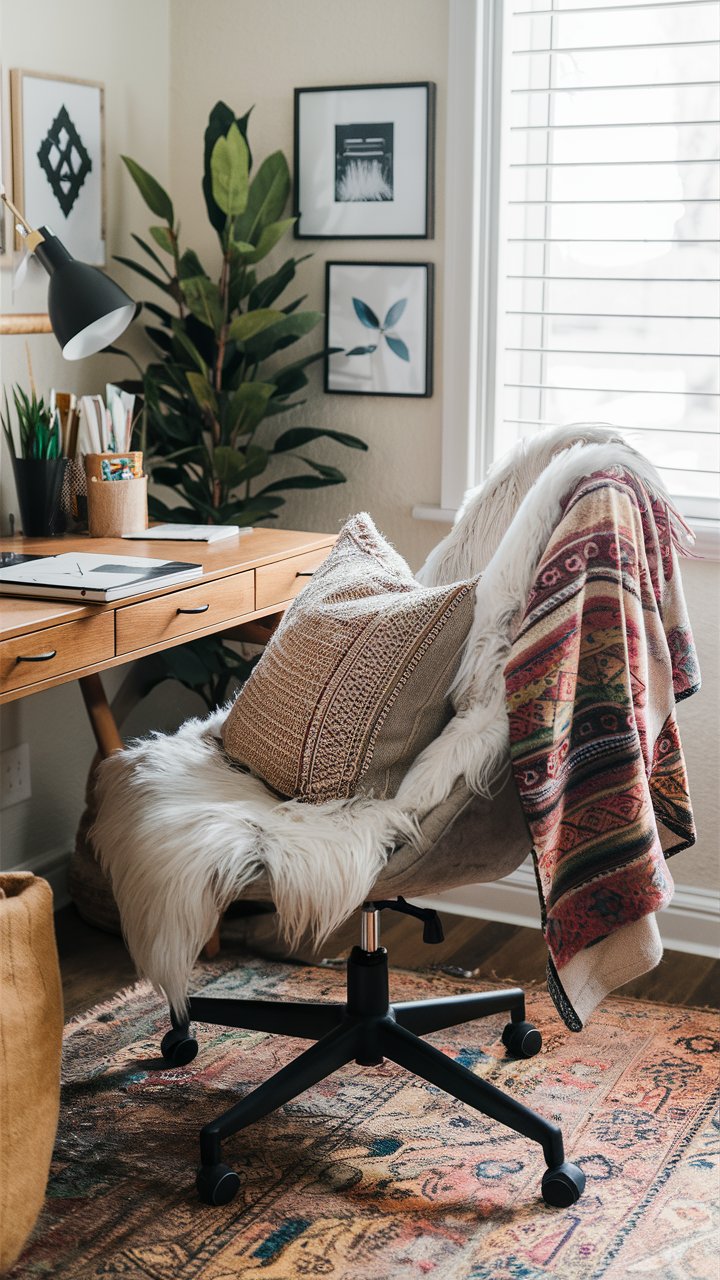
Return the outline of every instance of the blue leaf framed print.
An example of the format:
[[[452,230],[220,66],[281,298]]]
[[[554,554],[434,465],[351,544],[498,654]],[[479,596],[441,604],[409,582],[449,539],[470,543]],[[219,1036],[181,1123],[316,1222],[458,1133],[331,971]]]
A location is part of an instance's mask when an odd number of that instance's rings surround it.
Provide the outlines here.
[[[429,397],[432,393],[433,266],[428,263],[327,262],[326,267],[325,391],[330,393]]]

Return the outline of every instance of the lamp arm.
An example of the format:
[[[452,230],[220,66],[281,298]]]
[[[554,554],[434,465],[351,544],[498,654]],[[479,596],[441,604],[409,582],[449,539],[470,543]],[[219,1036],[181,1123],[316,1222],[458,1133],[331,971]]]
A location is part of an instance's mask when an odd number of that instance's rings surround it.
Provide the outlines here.
[[[33,229],[9,198],[3,186],[0,185],[0,197],[10,210],[13,215],[20,223],[27,233],[32,233]]]

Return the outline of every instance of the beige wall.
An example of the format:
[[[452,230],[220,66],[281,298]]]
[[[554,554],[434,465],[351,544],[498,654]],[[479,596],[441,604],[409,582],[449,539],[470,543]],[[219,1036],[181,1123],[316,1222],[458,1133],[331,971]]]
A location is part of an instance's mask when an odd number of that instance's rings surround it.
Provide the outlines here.
[[[129,230],[144,231],[149,216],[121,174],[117,154],[126,150],[169,184],[182,225],[182,237],[210,266],[215,245],[199,190],[202,137],[209,109],[221,97],[239,113],[254,104],[250,138],[257,157],[279,147],[292,158],[293,87],[430,78],[438,84],[437,218],[434,242],[296,242],[296,254],[313,251],[297,286],[321,310],[325,259],[430,260],[436,264],[435,395],[424,401],[324,396],[316,369],[308,405],[289,420],[356,432],[370,444],[366,456],[329,446],[326,459],[348,470],[348,485],[293,498],[281,520],[288,527],[335,529],[347,513],[365,508],[415,566],[446,529],[411,519],[413,504],[439,502],[440,484],[444,148],[448,4],[435,0],[211,0],[65,0],[62,5],[43,0],[26,10],[2,0],[4,67],[23,65],[104,79],[107,83],[111,246],[127,246]],[[10,707],[3,717],[6,745],[31,740],[35,764],[35,805],[19,805],[2,815],[6,866],[70,844],[92,746],[76,688],[69,686]],[[710,886],[717,883],[719,689],[717,639],[720,629],[720,565],[689,563],[683,572],[705,680],[704,692],[681,707],[680,715],[699,829],[699,844],[673,863],[673,876],[684,885]],[[148,724],[174,724],[194,705],[168,685],[154,694],[130,727],[138,733]],[[32,355],[49,379],[67,374],[49,338],[35,338]],[[105,382],[101,358],[79,367],[77,390]],[[10,340],[3,377],[21,377],[21,345]],[[61,751],[56,749],[58,727],[62,726]],[[34,309],[24,300],[16,309]]]
[[[697,844],[671,861],[670,868],[676,883],[717,889],[720,858],[720,562],[684,561],[682,570],[687,602],[700,662],[703,685],[699,694],[679,705],[678,718],[688,770],[691,796],[698,832]]]

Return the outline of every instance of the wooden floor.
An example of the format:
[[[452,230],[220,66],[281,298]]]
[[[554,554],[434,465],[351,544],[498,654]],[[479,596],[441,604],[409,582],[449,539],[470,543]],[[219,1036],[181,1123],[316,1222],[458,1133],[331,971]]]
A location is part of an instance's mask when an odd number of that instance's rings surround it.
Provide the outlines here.
[[[382,943],[388,947],[391,967],[426,969],[433,966],[458,970],[478,978],[480,984],[511,981],[528,988],[545,982],[546,949],[539,930],[444,913],[442,917],[446,940],[437,946],[423,945],[421,923],[387,911],[382,914]],[[107,999],[135,980],[134,968],[121,939],[85,924],[72,905],[57,912],[56,921],[67,1018]],[[621,989],[623,995],[675,1004],[717,1007],[720,990],[720,962],[669,950],[656,970]],[[223,932],[223,956],[247,955],[249,940],[265,952],[273,920],[266,917],[253,921],[229,921]],[[326,957],[341,957],[358,939],[358,925],[354,919],[330,939],[321,952]]]

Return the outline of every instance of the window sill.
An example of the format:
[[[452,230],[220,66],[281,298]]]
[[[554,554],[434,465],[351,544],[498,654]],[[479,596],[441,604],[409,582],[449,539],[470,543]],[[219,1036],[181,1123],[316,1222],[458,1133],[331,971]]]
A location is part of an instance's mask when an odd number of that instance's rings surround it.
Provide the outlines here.
[[[695,532],[696,540],[692,550],[694,556],[702,560],[720,561],[720,521],[716,520],[694,518],[689,517],[688,522]],[[430,505],[417,505],[412,508],[412,517],[418,520],[452,525],[457,513],[456,509]]]

